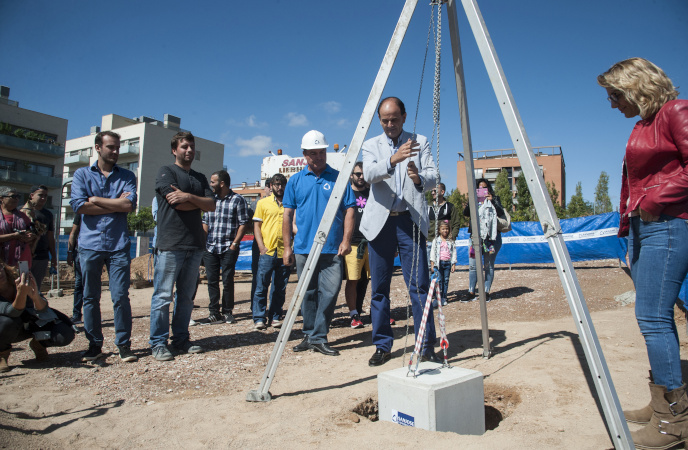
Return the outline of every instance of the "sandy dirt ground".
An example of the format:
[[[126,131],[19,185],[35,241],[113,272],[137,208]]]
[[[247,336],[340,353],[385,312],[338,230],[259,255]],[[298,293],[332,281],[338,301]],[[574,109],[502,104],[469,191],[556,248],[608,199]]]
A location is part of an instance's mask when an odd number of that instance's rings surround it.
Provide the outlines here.
[[[487,305],[493,357],[483,358],[479,302],[465,302],[468,277],[466,267],[452,275],[446,317],[451,365],[476,370],[484,374],[486,431],[482,436],[464,436],[449,432],[432,432],[375,420],[378,373],[405,366],[414,336],[405,339],[406,312],[403,280],[399,273],[394,277],[392,315],[397,320],[392,360],[379,368],[366,364],[372,354],[370,318],[364,316],[365,329],[351,330],[342,290],[328,340],[342,354],[336,358],[310,352],[293,354],[291,347],[301,341],[299,317],[270,389],[274,400],[266,403],[250,403],[245,400],[247,392],[258,387],[279,330],[254,331],[249,311],[250,277],[237,276],[235,313],[238,323],[191,327],[192,339],[208,350],[202,355],[179,355],[173,362],[155,362],[148,347],[150,287],[130,290],[134,319],[132,347],[141,359],[135,363],[122,363],[115,353],[99,363],[81,363],[80,356],[88,344],[82,332],[68,348],[50,349],[51,357],[46,363],[36,363],[27,342],[16,344],[9,360],[14,369],[0,376],[0,448],[251,448],[266,447],[397,448],[401,447],[456,448],[549,448],[604,449],[612,446],[571,314],[555,268],[551,265],[499,267],[493,287],[494,300]],[[641,407],[648,403],[647,372],[649,368],[643,341],[634,317],[633,304],[621,295],[633,290],[631,280],[616,260],[576,263],[576,271],[622,406],[626,408]],[[108,290],[104,289],[102,301],[106,350],[112,351],[114,334]],[[199,286],[194,319],[207,316],[207,286]],[[71,312],[71,296],[52,299],[51,305],[67,313]],[[287,294],[288,304],[297,282],[293,275]],[[677,314],[682,339],[685,335],[685,319]]]

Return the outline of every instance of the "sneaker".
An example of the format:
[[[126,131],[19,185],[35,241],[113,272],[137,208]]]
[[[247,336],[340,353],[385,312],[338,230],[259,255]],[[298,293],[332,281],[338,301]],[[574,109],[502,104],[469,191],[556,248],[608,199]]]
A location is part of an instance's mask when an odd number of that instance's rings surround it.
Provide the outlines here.
[[[161,345],[153,348],[152,353],[153,357],[158,361],[169,361],[174,359],[174,357],[166,345]]]
[[[131,351],[130,346],[126,345],[120,345],[122,346],[117,346],[119,350],[119,354],[120,358],[123,362],[134,362],[138,360],[138,357]]]
[[[224,321],[225,323],[232,324],[236,323],[236,319],[234,317],[231,313],[226,313],[224,314],[223,315]]]
[[[83,324],[82,318],[81,317],[73,316],[70,319],[72,325],[79,325]]]
[[[82,354],[82,361],[94,361],[101,357],[105,356],[105,354],[101,351],[101,347],[93,346],[89,346],[88,350]]]
[[[281,328],[282,324],[282,322],[280,320],[276,319],[272,321],[272,327],[277,329]]]
[[[192,354],[196,354],[203,353],[204,349],[201,346],[192,344],[188,339],[182,344],[178,346],[173,344],[174,349],[181,354],[185,353]]]
[[[392,318],[390,318],[390,324],[391,326],[395,325],[395,320]]]
[[[267,328],[265,322],[261,320],[258,321],[254,323],[254,329],[259,330],[264,330]]]
[[[354,314],[356,315],[352,316],[351,323],[351,328],[354,329],[359,329],[365,327],[360,319],[360,315],[358,314]]]
[[[219,314],[211,314],[209,317],[201,319],[200,320],[194,322],[200,325],[211,325],[220,324],[225,322],[225,320],[223,316]]]
[[[193,319],[190,319],[189,326],[195,326],[199,325],[199,323]]]

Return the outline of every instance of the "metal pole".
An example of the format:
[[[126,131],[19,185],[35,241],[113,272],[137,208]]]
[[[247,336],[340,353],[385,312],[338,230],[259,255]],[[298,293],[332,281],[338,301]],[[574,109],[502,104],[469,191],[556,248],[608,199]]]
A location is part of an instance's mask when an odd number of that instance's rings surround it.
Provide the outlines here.
[[[491,352],[485,290],[481,239],[480,233],[473,160],[472,144],[464,75],[458,26],[457,10],[454,0],[450,0],[447,7],[457,92],[461,124],[467,185],[467,195],[469,200],[472,245],[475,253],[477,284],[479,291],[483,347],[483,358],[490,358]]]
[[[563,237],[555,211],[536,161],[527,135],[505,76],[483,19],[475,0],[461,0],[477,43],[525,176],[537,212],[556,264],[561,282],[567,297],[570,308],[574,317],[586,358],[615,448],[626,449],[635,448],[628,428],[591,319],[566,246]]]
[[[362,144],[370,126],[380,99],[416,6],[418,0],[407,0],[403,9],[361,116],[350,145],[343,165],[315,236],[314,242],[306,262],[293,297],[290,303],[284,324],[281,329],[265,370],[260,386],[257,390],[252,390],[247,393],[247,401],[268,401],[272,399],[269,389],[290,334],[303,298],[311,279],[323,247],[349,181],[349,176],[359,155]]]

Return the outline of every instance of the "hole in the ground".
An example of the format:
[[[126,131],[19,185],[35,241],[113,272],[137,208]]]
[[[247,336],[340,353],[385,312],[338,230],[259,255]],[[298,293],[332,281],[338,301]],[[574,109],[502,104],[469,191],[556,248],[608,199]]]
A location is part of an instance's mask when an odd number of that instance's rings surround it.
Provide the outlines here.
[[[361,416],[365,417],[374,422],[379,420],[378,400],[371,397],[369,397],[354,407],[353,412]]]
[[[521,402],[521,397],[517,390],[506,386],[490,385],[484,386],[485,392],[485,427],[486,431],[496,429],[503,420],[508,417]],[[353,412],[374,422],[379,420],[378,400],[372,397],[368,397],[353,408]]]

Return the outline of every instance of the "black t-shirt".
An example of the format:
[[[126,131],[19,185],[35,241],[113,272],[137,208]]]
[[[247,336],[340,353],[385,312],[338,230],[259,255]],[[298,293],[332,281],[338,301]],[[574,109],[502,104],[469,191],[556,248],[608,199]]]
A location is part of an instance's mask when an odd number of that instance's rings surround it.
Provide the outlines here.
[[[356,200],[356,205],[354,209],[355,220],[355,224],[354,231],[352,236],[351,245],[357,245],[365,238],[360,231],[360,224],[364,209],[368,199],[370,190],[371,189],[367,188],[360,191],[353,190],[354,195]]]
[[[156,180],[156,196],[159,208],[157,215],[157,230],[156,247],[162,251],[189,250],[205,250],[205,236],[202,226],[202,211],[198,209],[187,211],[180,211],[173,208],[167,201],[165,196],[173,191],[171,184],[182,191],[201,197],[215,198],[205,175],[197,172],[192,169],[188,172],[175,164],[160,167]]]
[[[451,216],[454,208],[454,206],[451,202],[446,201],[443,205],[439,207],[438,215],[440,220],[451,220]],[[435,220],[435,213],[434,206],[430,204],[428,213],[430,222]]]
[[[47,229],[46,233],[39,238],[34,254],[33,259],[38,260],[48,260],[50,256],[48,236],[49,233],[54,233],[53,213],[44,208],[40,210],[34,210],[36,221],[40,222],[45,225],[46,225]]]

